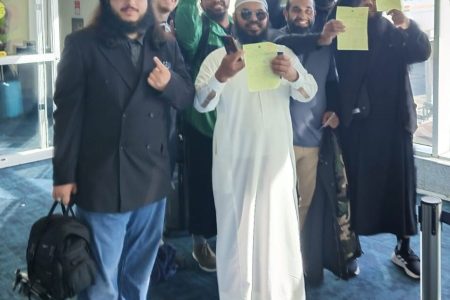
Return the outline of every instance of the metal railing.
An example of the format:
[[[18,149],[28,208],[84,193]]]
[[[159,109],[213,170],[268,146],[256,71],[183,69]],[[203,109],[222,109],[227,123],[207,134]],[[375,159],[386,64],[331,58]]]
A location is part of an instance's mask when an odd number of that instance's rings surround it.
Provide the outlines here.
[[[420,244],[421,242],[421,300],[441,300],[441,222],[448,224],[450,224],[450,213],[446,212],[442,212],[442,200],[436,197],[426,196],[422,197],[419,212],[419,218],[421,234]]]

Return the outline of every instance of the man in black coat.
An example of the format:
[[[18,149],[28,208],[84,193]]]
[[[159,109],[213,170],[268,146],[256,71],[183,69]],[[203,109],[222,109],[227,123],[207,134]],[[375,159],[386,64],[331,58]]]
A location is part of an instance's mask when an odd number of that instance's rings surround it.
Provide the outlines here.
[[[340,132],[343,154],[349,182],[349,195],[351,203],[352,229],[359,235],[371,235],[381,233],[394,233],[397,237],[397,244],[392,255],[392,262],[402,268],[409,277],[420,279],[420,260],[410,247],[410,236],[417,234],[417,217],[415,212],[416,190],[416,178],[413,153],[412,136],[417,127],[414,103],[408,72],[408,65],[427,60],[431,53],[431,47],[427,35],[421,31],[416,23],[397,10],[391,10],[388,14],[392,16],[392,23],[376,11],[376,3],[372,0],[343,0],[337,5],[348,6],[365,6],[369,8],[368,31],[369,51],[336,51],[335,55],[337,70],[339,75],[337,111],[341,121]],[[298,53],[305,53],[318,46],[330,45],[338,34],[345,31],[345,24],[337,20],[330,20],[325,24],[321,34],[303,37],[293,34],[278,37],[275,42],[286,45]]]
[[[181,109],[192,104],[194,89],[175,40],[164,38],[152,15],[150,0],[101,0],[96,17],[90,26],[67,37],[58,70],[54,98],[57,109],[54,114],[54,181],[53,198],[67,205],[70,201],[77,205],[77,216],[89,225],[93,235],[94,251],[100,269],[95,284],[80,295],[78,299],[146,299],[150,275],[162,232],[166,197],[170,181],[170,173],[168,149],[169,113],[170,107]]]
[[[351,204],[352,225],[357,234],[370,235],[381,233],[391,233],[397,235],[397,245],[392,256],[392,262],[402,268],[409,277],[420,279],[420,260],[410,247],[409,236],[417,234],[417,217],[415,212],[416,192],[416,177],[414,163],[412,138],[416,127],[416,115],[408,72],[408,65],[426,60],[430,56],[431,48],[427,35],[421,31],[416,23],[408,18],[400,11],[393,9],[387,13],[392,16],[392,22],[376,11],[376,2],[372,0],[344,0],[340,5],[353,6],[365,6],[369,8],[368,31],[369,51],[337,51],[335,56],[339,79],[339,100],[338,111],[341,118],[341,139],[349,183],[349,193]]]

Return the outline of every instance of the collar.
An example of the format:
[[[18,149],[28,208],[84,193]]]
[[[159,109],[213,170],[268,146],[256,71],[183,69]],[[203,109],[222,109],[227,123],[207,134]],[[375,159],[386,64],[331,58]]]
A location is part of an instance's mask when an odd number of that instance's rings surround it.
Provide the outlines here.
[[[166,21],[162,21],[164,22],[160,22],[159,25],[165,32],[170,33],[172,31],[170,26],[168,22]]]
[[[138,36],[139,37],[133,40],[129,39],[130,41],[134,41],[139,43],[142,47],[144,43],[144,39],[145,33],[142,33]]]

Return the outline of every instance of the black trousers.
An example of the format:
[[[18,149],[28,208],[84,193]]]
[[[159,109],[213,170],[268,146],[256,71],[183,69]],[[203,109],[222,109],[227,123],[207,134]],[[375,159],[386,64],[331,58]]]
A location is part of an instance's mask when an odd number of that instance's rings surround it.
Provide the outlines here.
[[[184,122],[185,154],[185,172],[186,176],[185,181],[186,194],[189,205],[189,230],[191,234],[202,235],[208,238],[217,235],[216,215],[212,187],[212,138],[204,135],[186,122]]]

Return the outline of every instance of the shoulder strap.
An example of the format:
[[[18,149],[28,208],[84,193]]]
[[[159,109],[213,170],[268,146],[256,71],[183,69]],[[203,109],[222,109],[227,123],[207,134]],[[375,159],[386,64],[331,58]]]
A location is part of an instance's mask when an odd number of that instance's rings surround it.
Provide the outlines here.
[[[208,17],[204,14],[202,14],[202,34],[196,50],[192,60],[192,62],[194,62],[198,61],[202,58],[201,55],[203,55],[205,49],[206,49],[209,36],[210,28],[210,22]]]

